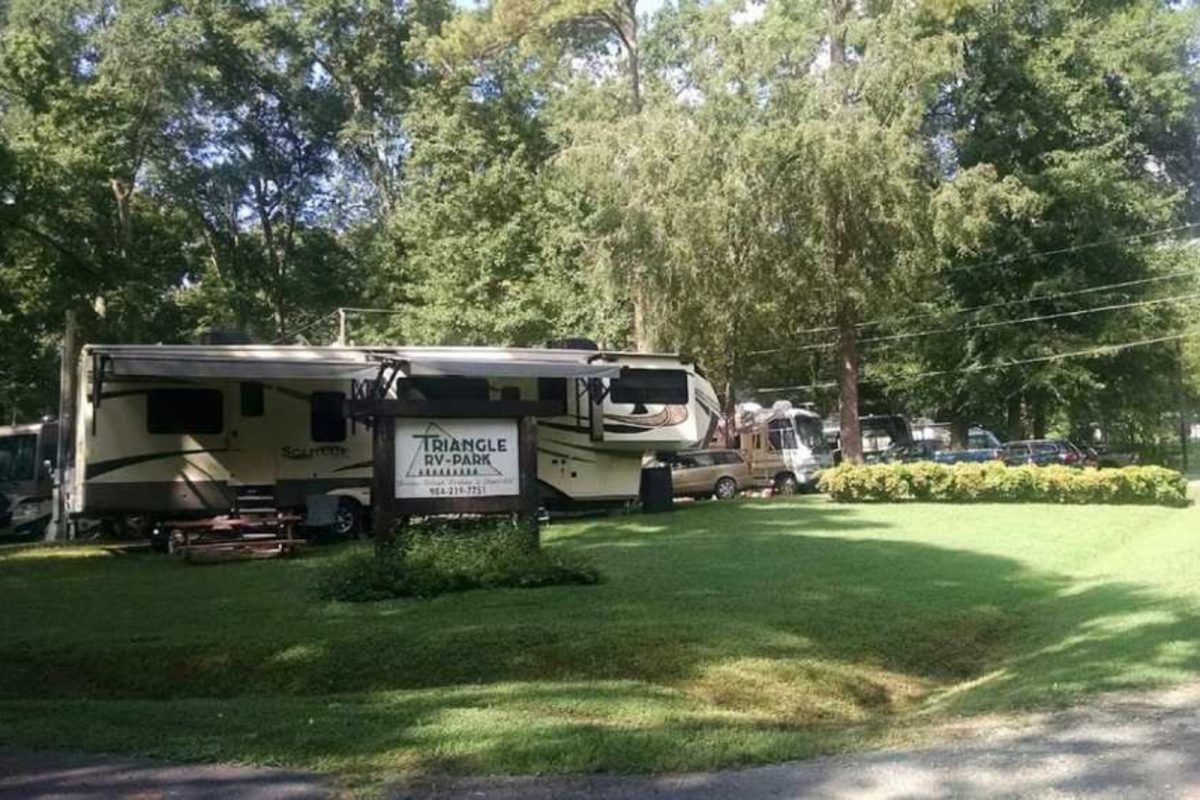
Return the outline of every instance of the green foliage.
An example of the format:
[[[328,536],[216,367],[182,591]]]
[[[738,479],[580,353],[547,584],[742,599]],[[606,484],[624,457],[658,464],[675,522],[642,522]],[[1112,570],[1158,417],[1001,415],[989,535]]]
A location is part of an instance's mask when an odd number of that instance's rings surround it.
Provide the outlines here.
[[[920,338],[882,362],[874,372],[896,397],[941,416],[988,424],[1017,438],[1042,435],[1057,415],[1063,432],[1103,419],[1108,432],[1123,437],[1144,429],[1178,404],[1168,378],[1174,371],[1169,345],[1089,359],[1052,359],[995,370],[995,365],[1112,343],[1134,341],[1186,329],[1192,316],[1183,304],[1168,304],[989,328],[988,323],[1194,292],[1194,277],[1040,303],[1028,299],[1187,270],[1150,232],[1179,224],[1184,194],[1194,191],[1185,164],[1196,166],[1195,151],[1179,143],[1195,139],[1200,105],[1200,75],[1185,63],[1194,58],[1199,10],[1150,0],[1125,0],[1097,5],[1084,16],[1064,0],[1016,0],[1000,4],[964,3],[949,25],[964,39],[963,60],[955,82],[936,103],[932,125],[947,144],[947,177],[937,197],[935,231],[946,266],[940,296],[925,304],[931,315],[921,327],[959,329],[955,334]],[[983,306],[978,313],[955,313]]]
[[[357,550],[324,564],[317,574],[312,588],[320,599],[350,602],[369,602],[401,597],[430,598],[444,593],[486,588],[535,588],[551,586],[595,584],[599,579],[598,571],[583,562],[530,546],[528,533],[515,524],[485,521],[478,523],[459,524],[432,522],[408,533],[397,545],[376,551]]]
[[[1055,465],[1040,467],[1029,465],[1009,467],[998,461],[982,464],[964,463],[946,465],[929,462],[910,464],[842,465],[822,473],[819,486],[838,502],[995,502],[1085,504],[1128,504],[1182,506],[1188,503],[1186,478],[1177,471],[1154,466],[1099,470],[1091,468],[1078,469]]]
[[[681,350],[696,358],[730,402],[759,388],[824,383],[839,370],[829,326],[888,316],[903,321],[861,329],[879,335],[943,329],[1191,291],[1196,281],[1180,279],[1059,300],[1032,298],[1192,269],[1196,253],[1140,234],[1194,219],[1200,202],[1195,4],[1120,0],[1079,8],[1067,0],[939,0],[919,3],[669,2],[648,18],[633,0],[498,0],[473,9],[447,0],[323,0],[182,4],[157,0],[7,0],[0,7],[0,419],[32,416],[54,406],[54,359],[65,309],[75,310],[89,341],[188,341],[202,328],[241,328],[259,340],[331,341],[333,325],[309,327],[338,306],[384,307],[401,313],[352,318],[351,337],[356,343],[535,344],[561,336],[587,336],[607,345]],[[1178,400],[1170,348],[994,368],[999,364],[1184,330],[1192,315],[1186,306],[1165,305],[998,328],[985,327],[864,345],[865,396],[907,410],[1006,427],[1102,427],[1125,438],[1151,438]],[[791,399],[830,399],[804,390]]]

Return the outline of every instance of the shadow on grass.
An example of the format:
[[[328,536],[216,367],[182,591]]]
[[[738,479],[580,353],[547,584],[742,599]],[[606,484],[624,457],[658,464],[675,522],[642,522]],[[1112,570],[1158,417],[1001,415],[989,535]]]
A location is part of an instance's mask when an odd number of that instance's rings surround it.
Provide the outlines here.
[[[1012,559],[868,535],[881,524],[849,509],[808,503],[698,505],[671,516],[612,519],[549,537],[552,545],[588,555],[607,577],[600,587],[484,592],[358,607],[315,605],[304,593],[306,562],[230,565],[218,570],[194,570],[147,558],[0,562],[0,595],[8,616],[0,640],[0,727],[21,744],[61,744],[66,729],[78,746],[204,759],[233,758],[269,763],[387,763],[393,768],[465,771],[668,770],[793,758],[830,750],[863,735],[862,728],[916,709],[931,695],[939,709],[970,711],[1069,701],[1085,691],[1176,679],[1200,669],[1200,618],[1194,609],[1127,584],[1084,585],[1029,570]]]

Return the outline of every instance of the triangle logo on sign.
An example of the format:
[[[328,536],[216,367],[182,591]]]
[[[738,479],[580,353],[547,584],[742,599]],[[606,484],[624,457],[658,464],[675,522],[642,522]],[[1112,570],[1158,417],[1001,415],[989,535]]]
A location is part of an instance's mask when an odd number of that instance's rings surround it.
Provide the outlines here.
[[[437,423],[430,422],[422,433],[411,436],[419,442],[405,474],[408,478],[439,477],[501,476],[502,472],[490,462],[490,453],[480,453],[475,451],[473,443],[465,443],[463,439],[454,436]]]

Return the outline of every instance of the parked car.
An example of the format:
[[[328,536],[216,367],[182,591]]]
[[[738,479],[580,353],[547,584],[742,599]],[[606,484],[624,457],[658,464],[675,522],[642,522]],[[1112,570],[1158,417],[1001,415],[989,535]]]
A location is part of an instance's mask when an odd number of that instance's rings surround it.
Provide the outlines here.
[[[1003,459],[1004,454],[1003,445],[998,438],[990,431],[980,428],[970,428],[968,435],[967,448],[963,450],[953,450],[947,447],[939,450],[935,455],[934,460],[938,462],[947,464],[968,462],[977,463]]]
[[[671,468],[674,495],[678,497],[705,497],[714,496],[718,499],[729,499],[734,497],[742,490],[752,485],[749,469],[741,453],[735,450],[710,449],[658,454],[658,460]]]
[[[1067,440],[1055,440],[1039,439],[1008,442],[1004,447],[1004,462],[1011,466],[1030,464],[1041,466],[1056,464],[1081,467],[1085,465],[1087,459],[1084,453]]]
[[[873,460],[879,463],[910,463],[922,461],[935,461],[939,451],[939,444],[932,441],[920,441],[909,444],[892,446]],[[870,459],[868,463],[873,463]]]

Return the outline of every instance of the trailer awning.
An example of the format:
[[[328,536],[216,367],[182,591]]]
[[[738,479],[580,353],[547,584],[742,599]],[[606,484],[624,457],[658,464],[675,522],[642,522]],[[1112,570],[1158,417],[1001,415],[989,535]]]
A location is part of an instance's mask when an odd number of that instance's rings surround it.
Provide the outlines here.
[[[413,377],[444,376],[514,378],[617,378],[621,371],[620,365],[605,363],[594,363],[528,359],[507,359],[431,358],[405,358],[408,364],[407,375]]]
[[[360,352],[347,351],[323,353],[313,348],[285,350],[281,348],[257,348],[231,349],[215,352],[210,348],[148,347],[135,349],[115,348],[97,349],[93,354],[104,361],[104,376],[116,378],[226,378],[234,380],[303,379],[369,379],[376,375],[379,367]]]
[[[399,377],[424,377],[447,376],[507,378],[614,378],[620,375],[621,365],[552,353],[476,348],[414,348],[392,349],[246,346],[242,347],[138,346],[100,346],[91,348],[92,355],[103,362],[103,376],[110,378],[225,378],[233,380],[326,379],[374,379],[384,364],[399,369]]]

